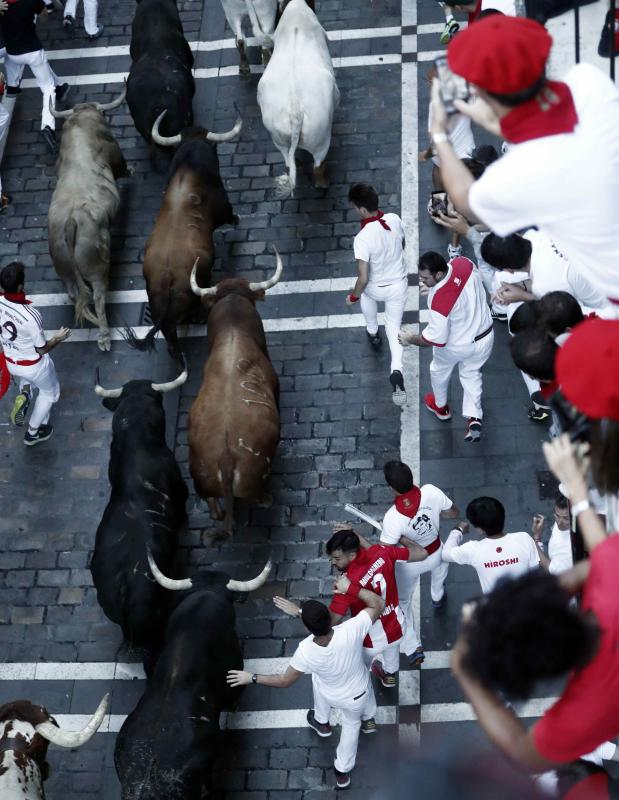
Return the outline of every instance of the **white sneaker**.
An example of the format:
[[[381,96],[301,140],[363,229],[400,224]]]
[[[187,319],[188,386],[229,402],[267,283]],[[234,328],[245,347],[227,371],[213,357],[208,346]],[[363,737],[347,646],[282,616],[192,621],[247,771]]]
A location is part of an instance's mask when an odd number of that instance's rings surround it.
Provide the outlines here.
[[[455,245],[449,244],[447,249],[448,257],[448,261],[452,261],[451,260],[462,255],[462,245]]]

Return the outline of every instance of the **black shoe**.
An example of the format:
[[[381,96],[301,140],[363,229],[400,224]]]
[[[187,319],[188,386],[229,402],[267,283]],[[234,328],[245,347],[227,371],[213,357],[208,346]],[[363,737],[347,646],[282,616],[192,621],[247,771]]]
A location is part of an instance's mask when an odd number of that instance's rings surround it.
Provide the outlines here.
[[[27,446],[32,446],[46,441],[53,435],[53,427],[48,424],[40,426],[35,434],[31,434],[28,430],[24,437],[24,444]]]
[[[480,419],[472,417],[468,419],[467,429],[465,435],[465,441],[476,442],[480,440],[481,433],[482,427],[482,423]]]
[[[61,103],[66,99],[70,91],[71,86],[67,83],[56,86],[55,91],[56,102]]]
[[[21,88],[18,86],[8,86],[7,84],[6,90],[6,94],[8,97],[15,96],[21,93]]]
[[[12,201],[12,196],[7,194],[2,193],[0,196],[0,214],[4,213],[11,203]]]
[[[403,406],[406,402],[407,397],[404,385],[403,376],[400,370],[394,370],[390,376],[390,381],[392,388],[392,400],[396,406]]]
[[[600,40],[598,46],[598,54],[600,57],[609,58],[613,55],[613,50],[615,55],[618,53],[616,45],[615,20],[611,15],[609,10],[606,15],[604,24],[602,30]]]
[[[41,132],[42,137],[52,155],[56,156],[58,153],[58,148],[55,135],[55,131],[50,128],[49,126],[45,126]]]
[[[329,723],[324,724],[318,722],[315,718],[314,711],[312,709],[308,710],[306,719],[309,726],[313,728],[318,735],[323,738],[328,737],[332,735],[332,729]]]
[[[69,15],[64,16],[63,21],[63,27],[68,31],[73,31],[75,24],[75,20],[73,16],[69,14]]]
[[[382,342],[379,331],[373,334],[366,330],[366,334],[371,345],[375,348],[380,346]]]
[[[86,39],[93,41],[99,39],[102,34],[104,30],[104,26],[102,25],[98,25],[97,30],[94,34],[86,34]]]
[[[334,768],[334,770],[336,781],[336,788],[340,790],[347,789],[350,785],[351,781],[349,773],[343,773]]]
[[[528,418],[533,421],[539,422],[543,422],[548,420],[551,416],[549,411],[545,408],[536,406],[534,403],[528,410]]]
[[[425,659],[425,655],[422,646],[419,646],[409,657],[409,667],[414,668],[421,667],[421,665]]]

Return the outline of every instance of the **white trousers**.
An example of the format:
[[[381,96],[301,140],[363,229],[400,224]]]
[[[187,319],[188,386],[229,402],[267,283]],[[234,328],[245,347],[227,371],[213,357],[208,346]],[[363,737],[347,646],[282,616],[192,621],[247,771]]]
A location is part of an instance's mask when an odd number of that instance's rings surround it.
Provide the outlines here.
[[[406,626],[404,635],[401,641],[401,651],[410,656],[422,644],[414,625],[413,608],[412,599],[419,577],[425,572],[431,571],[431,599],[436,602],[442,599],[444,592],[444,585],[448,572],[449,564],[443,561],[441,556],[442,550],[442,545],[438,550],[428,556],[423,562],[397,562],[395,574],[400,607],[405,617]]]
[[[441,407],[447,404],[450,377],[455,366],[458,365],[460,381],[463,391],[462,413],[465,418],[474,417],[481,419],[483,415],[481,403],[482,389],[482,378],[481,369],[490,356],[494,340],[493,331],[479,341],[461,345],[449,345],[442,347],[433,347],[433,357],[430,367],[431,384],[437,406]]]
[[[382,656],[383,668],[385,672],[392,674],[399,672],[399,665],[400,645],[404,637],[402,637],[396,641],[388,644],[384,647],[363,648],[363,657],[369,668],[375,657]]]
[[[2,153],[4,149],[4,142],[8,134],[10,115],[3,102],[0,102],[0,153]],[[1,176],[0,179],[0,195],[2,191],[2,187]]]
[[[5,47],[0,47],[0,58],[3,58],[5,63],[5,68],[7,75],[7,86],[19,86],[23,72],[23,65],[19,65],[12,61],[12,57],[7,54]],[[17,83],[11,83],[9,79],[9,73],[12,69],[11,76]]]
[[[97,17],[98,5],[97,0],[83,0],[84,12],[84,27],[87,34],[94,35],[97,31],[98,26],[97,21]],[[64,17],[71,16],[76,18],[77,0],[67,0],[64,9]]]
[[[376,715],[376,703],[373,688],[368,680],[368,687],[361,697],[352,698],[337,704],[333,704],[323,696],[313,680],[314,712],[316,720],[323,724],[328,723],[332,707],[341,711],[341,735],[336,751],[334,766],[337,771],[347,773],[351,771],[355,765],[361,721],[372,718]]]
[[[29,66],[40,90],[43,94],[41,129],[47,126],[55,130],[55,121],[49,109],[50,98],[53,106],[55,102],[55,88],[60,82],[49,64],[45,51],[41,50],[17,55],[12,55],[6,60],[7,83],[11,86],[19,85],[24,66]]]
[[[382,287],[372,283],[368,283],[360,298],[361,310],[364,316],[368,333],[375,334],[378,330],[378,315],[377,302],[385,302],[385,329],[391,355],[391,371],[397,370],[402,371],[403,348],[398,341],[398,334],[400,330],[406,302],[408,289],[408,280],[404,277],[401,281]]]
[[[48,423],[52,406],[60,399],[60,387],[54,364],[49,355],[45,354],[37,364],[29,366],[21,366],[7,362],[7,366],[11,375],[19,379],[20,392],[26,384],[39,390],[34,407],[30,417],[28,429],[31,433],[35,433],[40,426]]]

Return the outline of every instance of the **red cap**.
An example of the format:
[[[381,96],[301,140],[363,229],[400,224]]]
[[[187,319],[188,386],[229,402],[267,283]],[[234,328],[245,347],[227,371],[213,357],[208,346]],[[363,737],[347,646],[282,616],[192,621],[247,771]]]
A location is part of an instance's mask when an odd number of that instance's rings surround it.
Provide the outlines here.
[[[465,78],[473,84],[487,91],[498,94],[512,94],[528,89],[542,77],[552,44],[552,39],[543,26],[535,21],[525,18],[494,14],[472,24],[450,42],[447,52],[449,66],[453,72]]]
[[[590,318],[578,325],[558,352],[555,365],[556,376],[564,396],[581,412],[594,419],[605,418],[619,421],[619,321],[609,321],[597,318]]]

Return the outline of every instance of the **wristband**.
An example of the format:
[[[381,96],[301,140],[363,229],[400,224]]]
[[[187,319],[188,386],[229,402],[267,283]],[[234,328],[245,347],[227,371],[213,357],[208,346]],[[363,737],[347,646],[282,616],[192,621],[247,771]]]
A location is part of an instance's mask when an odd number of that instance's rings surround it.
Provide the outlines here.
[[[349,292],[348,298],[350,301],[350,302],[354,303],[359,301],[359,297],[355,295],[351,292],[350,294]]]
[[[464,534],[464,532],[461,527],[457,526],[456,526],[451,530],[456,530],[460,532],[463,536]]]
[[[251,679],[253,684],[257,684],[257,681],[258,675],[254,673],[253,675],[252,673],[252,677]]]
[[[571,506],[571,514],[574,519],[581,513],[591,508],[588,498],[581,501]]]
[[[545,549],[545,546],[543,542],[539,540],[536,540],[536,544],[538,548],[542,551],[546,550]]]
[[[444,143],[449,141],[449,136],[444,132],[439,132],[441,133],[431,134],[431,138],[434,145]]]
[[[347,590],[346,593],[349,597],[357,598],[362,588],[360,584],[355,582],[351,581]]]

